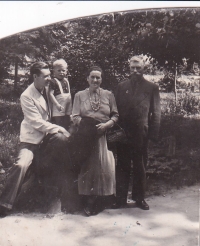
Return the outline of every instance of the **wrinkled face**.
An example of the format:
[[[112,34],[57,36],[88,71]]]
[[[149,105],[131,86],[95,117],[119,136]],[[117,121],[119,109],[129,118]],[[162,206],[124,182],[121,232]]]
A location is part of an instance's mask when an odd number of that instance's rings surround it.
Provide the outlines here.
[[[142,77],[144,70],[144,65],[143,61],[131,61],[130,64],[130,73],[133,78],[138,78]]]
[[[67,66],[60,65],[56,65],[53,69],[54,76],[59,79],[61,80],[62,79],[66,76],[67,72],[68,71]]]
[[[48,69],[41,69],[41,71],[40,75],[34,74],[33,76],[34,80],[34,84],[37,89],[41,91],[43,90],[46,85],[48,85],[51,78],[50,75],[50,70]]]
[[[100,71],[91,71],[89,77],[88,75],[87,80],[89,84],[90,89],[95,90],[97,90],[100,86],[102,82],[102,78],[101,73]]]

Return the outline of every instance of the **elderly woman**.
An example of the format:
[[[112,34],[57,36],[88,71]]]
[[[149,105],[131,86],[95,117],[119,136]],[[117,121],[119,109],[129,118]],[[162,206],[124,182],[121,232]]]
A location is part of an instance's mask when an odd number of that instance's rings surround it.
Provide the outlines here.
[[[106,131],[113,126],[118,119],[118,113],[114,95],[110,91],[100,88],[102,81],[102,68],[95,66],[90,68],[87,75],[87,80],[90,87],[78,93],[75,96],[72,114],[74,123],[78,126],[83,116],[84,117],[90,117],[100,122],[95,126],[97,127],[98,137],[96,140],[90,155],[88,159],[82,165],[78,180],[78,184],[79,194],[84,195],[86,199],[85,202],[84,211],[88,216],[93,215],[98,213],[97,206],[98,197],[113,195],[116,191],[115,182],[115,162],[113,153],[107,149]]]

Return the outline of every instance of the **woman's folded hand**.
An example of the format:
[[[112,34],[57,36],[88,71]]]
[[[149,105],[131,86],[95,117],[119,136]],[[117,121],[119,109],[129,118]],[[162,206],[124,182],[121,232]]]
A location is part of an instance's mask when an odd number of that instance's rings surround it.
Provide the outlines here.
[[[96,124],[98,134],[102,134],[103,133],[107,130],[107,126],[106,123],[101,123],[97,125]]]

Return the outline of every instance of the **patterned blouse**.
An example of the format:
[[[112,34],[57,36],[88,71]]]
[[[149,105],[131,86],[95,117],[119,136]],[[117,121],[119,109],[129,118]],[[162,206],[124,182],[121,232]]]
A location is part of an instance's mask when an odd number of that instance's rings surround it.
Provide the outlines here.
[[[72,115],[74,123],[78,125],[79,124],[82,117],[90,117],[104,123],[111,119],[115,122],[117,122],[119,117],[115,99],[113,93],[107,90],[101,89],[100,90],[100,107],[98,111],[93,111],[93,110],[90,103],[90,97],[89,90],[88,88],[75,94],[74,102],[73,106]]]

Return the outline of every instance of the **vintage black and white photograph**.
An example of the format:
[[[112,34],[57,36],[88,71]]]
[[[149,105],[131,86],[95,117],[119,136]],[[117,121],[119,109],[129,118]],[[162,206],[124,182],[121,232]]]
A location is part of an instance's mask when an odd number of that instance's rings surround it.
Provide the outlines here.
[[[165,5],[157,7],[149,1],[139,9],[137,2],[105,2],[31,2],[17,2],[25,14],[28,8],[36,13],[35,18],[30,13],[30,26],[9,30],[5,24],[0,26],[2,30],[0,37],[0,246],[99,246],[106,245],[127,246],[199,246],[200,148],[200,5],[189,6],[171,6]],[[8,11],[10,15],[8,23],[18,21],[11,16],[17,9],[9,3],[0,2],[0,8]],[[47,5],[53,7],[50,14],[61,18],[48,20],[45,14]],[[23,13],[19,22],[27,23]],[[40,15],[42,22],[36,17],[43,11],[45,15]],[[63,11],[70,13],[63,18]],[[108,8],[103,8],[108,3]]]

